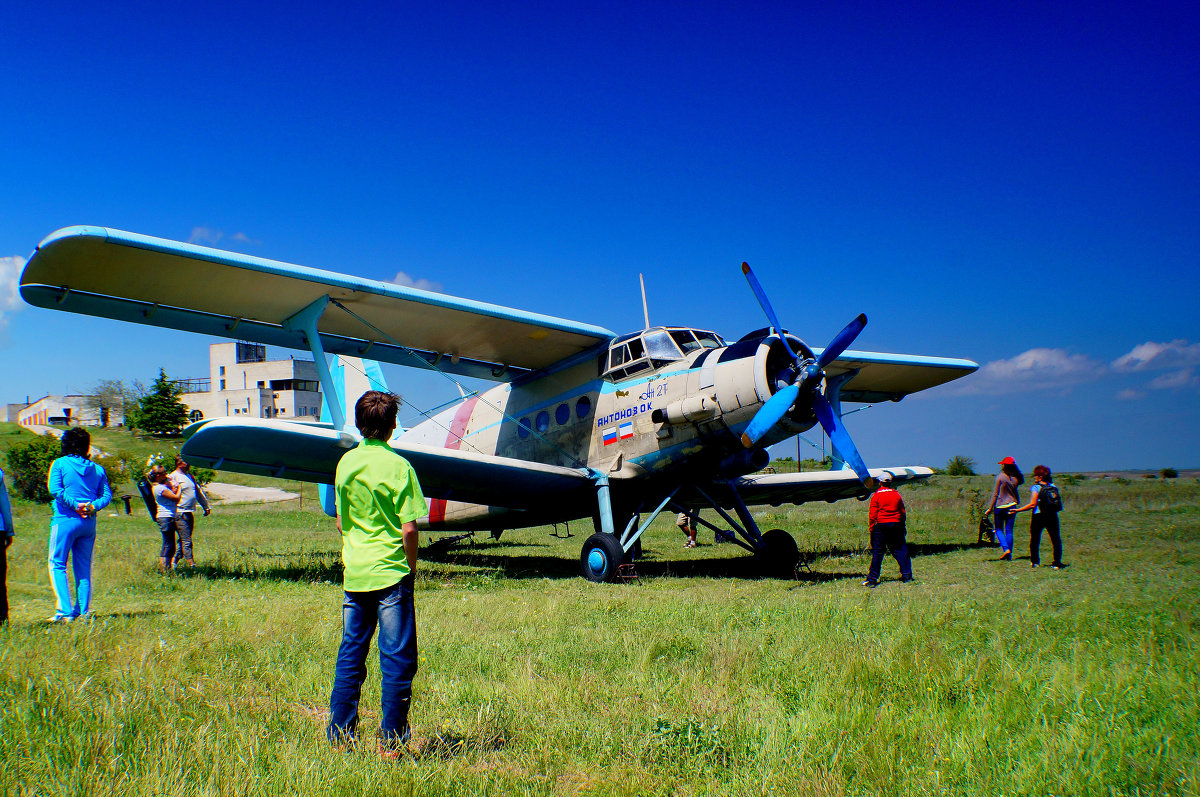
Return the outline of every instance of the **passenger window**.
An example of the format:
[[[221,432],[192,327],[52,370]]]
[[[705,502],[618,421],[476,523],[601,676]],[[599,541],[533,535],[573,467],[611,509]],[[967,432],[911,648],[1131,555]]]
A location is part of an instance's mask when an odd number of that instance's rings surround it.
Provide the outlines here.
[[[518,426],[518,434],[520,439],[524,439],[529,436],[531,427],[530,418],[525,417],[520,419]]]
[[[570,419],[570,409],[568,405],[564,403],[559,405],[556,409],[555,418],[557,425],[565,425]]]
[[[576,411],[577,417],[581,419],[585,418],[591,413],[592,403],[588,396],[581,396],[576,403]]]
[[[543,433],[547,431],[549,426],[549,414],[545,411],[540,411],[536,417],[535,424],[536,428],[539,433]]]

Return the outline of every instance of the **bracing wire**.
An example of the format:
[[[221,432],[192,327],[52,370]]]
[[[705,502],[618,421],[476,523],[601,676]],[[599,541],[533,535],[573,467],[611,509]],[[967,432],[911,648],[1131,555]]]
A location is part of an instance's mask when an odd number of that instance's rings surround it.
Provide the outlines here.
[[[462,391],[462,386],[456,379],[437,365],[429,362],[366,319],[337,300],[331,297],[329,301],[379,335],[389,343],[395,346],[420,363],[420,367],[433,370],[444,377]],[[539,440],[559,452],[581,469],[587,469],[587,464],[574,454],[551,441],[531,426],[528,431]],[[518,423],[517,419],[508,413],[500,403],[490,405],[499,412],[504,420]],[[449,428],[446,431],[481,454],[485,453]],[[472,390],[466,397],[472,395],[481,396],[478,391]],[[445,429],[444,424],[438,424],[441,428]]]

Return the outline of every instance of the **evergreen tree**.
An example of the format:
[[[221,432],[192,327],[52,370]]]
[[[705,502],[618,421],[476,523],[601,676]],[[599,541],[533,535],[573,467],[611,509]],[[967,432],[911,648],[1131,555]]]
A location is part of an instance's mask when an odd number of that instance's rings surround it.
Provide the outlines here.
[[[149,392],[139,399],[135,422],[136,427],[152,434],[165,435],[178,434],[188,421],[187,407],[180,401],[181,390],[176,382],[169,380],[166,376],[162,368]]]

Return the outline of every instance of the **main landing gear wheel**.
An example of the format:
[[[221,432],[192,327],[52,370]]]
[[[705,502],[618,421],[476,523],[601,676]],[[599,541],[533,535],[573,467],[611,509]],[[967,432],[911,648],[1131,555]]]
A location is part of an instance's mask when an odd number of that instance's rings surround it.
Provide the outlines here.
[[[781,529],[772,529],[762,534],[762,546],[756,555],[757,564],[761,573],[766,576],[776,578],[793,578],[799,558],[798,548],[792,536],[787,532]]]
[[[583,544],[580,558],[582,577],[593,582],[611,582],[616,580],[618,567],[626,560],[626,555],[619,541],[614,535],[603,533],[594,533]]]

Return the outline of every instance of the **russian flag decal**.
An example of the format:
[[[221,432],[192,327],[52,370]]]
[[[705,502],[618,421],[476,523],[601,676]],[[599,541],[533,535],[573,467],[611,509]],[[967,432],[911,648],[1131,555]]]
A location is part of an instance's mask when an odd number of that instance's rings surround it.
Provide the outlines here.
[[[633,437],[633,425],[631,420],[620,424],[619,427],[619,433],[620,439],[625,439]]]
[[[611,428],[609,429],[605,429],[602,434],[603,438],[603,444],[608,445],[617,441],[617,428]]]

